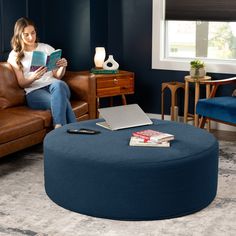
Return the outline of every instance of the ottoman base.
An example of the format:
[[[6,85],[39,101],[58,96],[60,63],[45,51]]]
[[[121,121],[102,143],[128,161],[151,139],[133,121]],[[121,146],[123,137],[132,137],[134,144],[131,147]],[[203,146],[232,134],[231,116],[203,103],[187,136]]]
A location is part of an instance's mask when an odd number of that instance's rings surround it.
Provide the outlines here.
[[[50,132],[45,139],[44,146],[45,160],[44,164],[45,170],[45,188],[48,195],[55,203],[67,209],[87,215],[105,218],[123,220],[155,220],[183,216],[200,210],[208,205],[215,197],[217,189],[218,161],[218,143],[214,136],[203,130],[189,125],[156,120],[149,128],[175,134],[175,139],[169,148],[131,147],[127,144],[133,131],[145,129],[143,126],[114,132],[98,128],[95,124],[97,120],[71,124],[60,129]],[[77,129],[81,128],[100,129],[101,134],[90,136],[69,135],[65,132],[68,127]],[[197,140],[194,144],[193,140]]]

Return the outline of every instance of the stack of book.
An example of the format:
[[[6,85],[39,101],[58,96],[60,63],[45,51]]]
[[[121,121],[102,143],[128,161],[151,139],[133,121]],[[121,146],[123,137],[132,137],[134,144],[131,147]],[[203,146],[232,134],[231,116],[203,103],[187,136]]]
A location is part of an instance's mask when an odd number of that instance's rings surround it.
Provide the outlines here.
[[[170,141],[173,140],[174,140],[174,135],[167,133],[161,132],[154,130],[146,129],[148,130],[137,131],[132,133],[129,144],[131,146],[140,146],[159,147],[170,147]]]

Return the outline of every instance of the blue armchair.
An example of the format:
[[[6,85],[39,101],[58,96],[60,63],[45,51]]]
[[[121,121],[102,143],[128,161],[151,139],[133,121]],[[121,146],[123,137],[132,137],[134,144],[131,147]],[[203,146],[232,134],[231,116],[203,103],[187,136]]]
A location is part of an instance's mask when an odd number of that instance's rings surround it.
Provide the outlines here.
[[[211,90],[209,98],[203,99],[199,99],[199,100],[196,107],[196,113],[201,117],[200,119],[199,126],[200,128],[204,128],[207,119],[231,125],[236,126],[236,97],[234,96],[223,96],[215,97],[218,87],[226,84],[230,84],[234,83],[236,86],[236,77],[222,80],[220,80],[204,81],[200,83],[206,84],[210,84],[211,86]]]

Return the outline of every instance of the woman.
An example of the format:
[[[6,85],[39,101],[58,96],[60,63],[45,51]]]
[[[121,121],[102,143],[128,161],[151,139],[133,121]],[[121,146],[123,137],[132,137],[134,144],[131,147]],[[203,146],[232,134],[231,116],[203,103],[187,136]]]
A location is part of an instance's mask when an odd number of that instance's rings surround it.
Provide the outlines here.
[[[67,60],[64,58],[59,59],[56,64],[58,68],[52,71],[47,71],[47,68],[43,66],[32,72],[30,72],[30,67],[32,58],[32,54],[34,50],[45,52],[48,55],[55,51],[50,45],[38,42],[35,25],[33,21],[24,17],[16,21],[14,29],[14,34],[11,41],[12,50],[9,55],[8,61],[12,66],[15,72],[19,85],[26,90],[26,100],[29,107],[33,109],[41,109],[43,110],[50,109],[52,114],[54,127],[57,128],[68,123],[76,122],[76,118],[69,101],[70,95],[70,91],[66,83],[60,80],[64,75],[67,67]]]

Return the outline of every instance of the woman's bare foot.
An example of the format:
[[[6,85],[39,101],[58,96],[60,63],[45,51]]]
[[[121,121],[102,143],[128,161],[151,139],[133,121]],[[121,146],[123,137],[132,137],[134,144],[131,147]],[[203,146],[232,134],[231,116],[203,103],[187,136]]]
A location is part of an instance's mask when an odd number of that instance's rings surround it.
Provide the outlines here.
[[[62,127],[62,125],[60,124],[55,124],[54,129]]]

